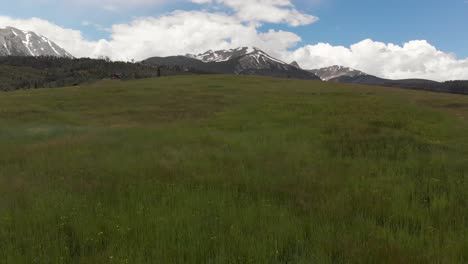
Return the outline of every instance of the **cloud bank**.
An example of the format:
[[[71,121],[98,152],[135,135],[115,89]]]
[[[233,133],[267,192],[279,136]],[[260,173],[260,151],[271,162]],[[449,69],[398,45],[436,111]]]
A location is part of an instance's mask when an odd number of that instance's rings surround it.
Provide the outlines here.
[[[308,45],[297,49],[286,56],[290,60],[296,60],[305,68],[318,68],[333,65],[340,65],[355,68],[370,74],[392,79],[417,78],[431,79],[440,81],[445,80],[468,79],[468,58],[464,59],[458,59],[454,54],[442,52],[425,40],[414,40],[407,42],[402,45],[388,44],[376,41],[370,39],[366,39],[348,47],[340,46],[334,46],[327,43],[321,43],[314,45]]]

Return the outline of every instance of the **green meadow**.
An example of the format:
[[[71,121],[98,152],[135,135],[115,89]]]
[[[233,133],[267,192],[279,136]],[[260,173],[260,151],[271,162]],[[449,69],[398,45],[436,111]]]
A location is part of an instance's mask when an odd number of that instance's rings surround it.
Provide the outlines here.
[[[87,86],[0,93],[0,263],[255,263],[468,263],[468,96],[464,96],[387,88],[268,78],[223,76],[194,76],[125,81],[103,81]]]

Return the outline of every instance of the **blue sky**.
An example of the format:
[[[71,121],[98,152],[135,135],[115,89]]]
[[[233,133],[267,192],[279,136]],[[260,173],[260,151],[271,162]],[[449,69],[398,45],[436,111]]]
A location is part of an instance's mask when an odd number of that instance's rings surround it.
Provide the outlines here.
[[[337,64],[366,70],[383,77],[430,77],[441,70],[455,72],[451,75],[438,75],[431,79],[468,78],[468,47],[468,0],[397,0],[387,1],[363,0],[158,0],[15,0],[3,5],[0,11],[0,26],[14,26],[33,31],[50,38],[76,56],[93,56],[106,55],[116,59],[142,59],[149,56],[159,56],[201,52],[208,49],[229,48],[239,45],[255,45],[284,60],[296,60],[307,68]],[[384,60],[389,66],[378,68],[379,60]]]
[[[282,24],[266,24],[263,28],[276,28],[294,32],[301,36],[304,43],[328,42],[337,45],[343,45],[347,46],[363,39],[369,38],[380,41],[400,44],[409,40],[424,39],[444,51],[453,52],[462,58],[468,57],[468,1],[462,0],[398,0],[386,1],[364,0],[322,0],[318,1],[310,0],[294,1],[297,8],[302,11],[320,17],[319,21],[310,25],[295,27]],[[52,1],[41,4],[33,4],[29,1],[9,1],[9,5],[3,5],[0,11],[0,15],[22,18],[39,17],[67,27],[81,30],[86,37],[94,40],[109,37],[107,32],[97,30],[93,27],[82,25],[83,20],[108,27],[113,24],[129,22],[133,17],[146,16],[158,16],[177,9],[187,10],[200,9],[205,7],[190,3],[165,4],[132,8],[125,10],[112,11],[100,9],[95,7],[85,8],[80,8],[67,4],[57,4],[58,1]]]
[[[402,43],[409,40],[420,39],[427,40],[443,51],[454,52],[461,57],[468,57],[468,2],[463,0],[395,0],[389,1],[367,0],[324,0],[320,4],[304,8],[321,19],[318,23],[298,29],[305,42],[330,42],[337,45],[348,45],[367,38],[385,42]]]

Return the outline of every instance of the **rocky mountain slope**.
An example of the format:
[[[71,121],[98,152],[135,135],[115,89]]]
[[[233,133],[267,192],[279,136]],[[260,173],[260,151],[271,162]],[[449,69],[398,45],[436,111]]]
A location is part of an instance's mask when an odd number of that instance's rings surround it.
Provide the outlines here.
[[[6,27],[4,28],[0,28],[0,56],[44,56],[63,57],[72,58],[73,56],[50,40],[33,32],[20,30],[12,27]]]
[[[290,63],[290,65],[299,69],[301,69],[300,65],[295,61],[294,61]]]

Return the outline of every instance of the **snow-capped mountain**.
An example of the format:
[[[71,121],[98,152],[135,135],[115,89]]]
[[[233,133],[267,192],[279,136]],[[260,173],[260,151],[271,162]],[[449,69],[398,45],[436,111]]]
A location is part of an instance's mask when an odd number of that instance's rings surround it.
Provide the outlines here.
[[[187,57],[199,60],[205,63],[218,62],[216,63],[238,60],[239,64],[236,68],[236,73],[240,73],[241,71],[254,68],[257,69],[262,69],[274,67],[277,68],[282,68],[286,70],[290,67],[288,64],[273,57],[269,55],[263,51],[257,48],[253,47],[240,47],[235,49],[223,50],[214,51],[210,50],[204,53],[196,55],[188,54]]]
[[[272,57],[266,53],[259,49],[254,47],[240,47],[235,49],[223,50],[214,51],[210,50],[204,53],[196,55],[190,54],[185,55],[190,58],[196,59],[206,63],[211,62],[223,62],[239,58],[247,55],[251,57],[256,58],[254,59],[260,63],[262,61],[271,60],[280,63],[285,63]]]
[[[234,55],[231,60],[236,60],[237,62],[235,74],[241,74],[246,71],[259,70],[279,70],[286,71],[291,70],[291,66],[288,64],[269,55],[261,50],[257,48],[246,47],[242,48],[239,54],[246,53],[238,56]]]
[[[350,68],[342,66],[334,65],[336,66],[332,66],[313,70],[309,70],[311,72],[318,76],[323,80],[326,81],[340,77],[344,76],[353,77],[359,76],[363,76],[367,75],[366,73]]]
[[[73,56],[53,42],[45,37],[30,31],[26,31],[20,30],[16,28],[10,27],[0,28],[0,56],[44,56],[67,57],[72,58]]]
[[[155,65],[166,66],[174,66],[181,67],[189,71],[200,73],[216,73],[225,74],[248,75],[258,75],[287,78],[308,79],[318,80],[321,79],[311,72],[305,71],[293,65],[288,64],[271,56],[265,52],[255,47],[242,47],[234,49],[214,51],[211,50],[198,55],[188,54],[184,56],[160,57],[150,58],[142,62]]]

